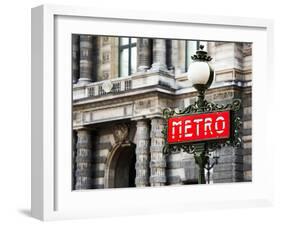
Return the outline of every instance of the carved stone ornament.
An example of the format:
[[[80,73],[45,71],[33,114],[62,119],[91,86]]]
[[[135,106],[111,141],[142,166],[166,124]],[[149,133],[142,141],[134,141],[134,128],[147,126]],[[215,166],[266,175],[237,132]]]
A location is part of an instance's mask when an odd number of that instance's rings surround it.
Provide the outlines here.
[[[128,142],[128,138],[129,130],[128,125],[123,123],[124,124],[118,124],[114,126],[113,125],[112,131],[113,129],[113,134],[115,141],[115,143],[126,143]]]
[[[113,86],[112,82],[109,80],[108,80],[104,82],[102,86],[103,90],[107,93],[108,93],[112,90]]]

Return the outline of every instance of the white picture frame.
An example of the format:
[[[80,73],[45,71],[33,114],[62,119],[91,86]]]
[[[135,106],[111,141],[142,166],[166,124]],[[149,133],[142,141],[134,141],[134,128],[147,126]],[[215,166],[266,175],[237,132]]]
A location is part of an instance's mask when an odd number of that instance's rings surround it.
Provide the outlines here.
[[[273,178],[268,177],[268,172],[273,171],[272,161],[273,150],[269,148],[269,137],[263,134],[269,134],[268,127],[262,121],[267,120],[270,102],[270,87],[273,83],[272,63],[273,49],[273,24],[272,20],[244,18],[190,15],[144,12],[126,12],[78,7],[50,5],[44,5],[32,9],[32,187],[32,203],[31,210],[32,216],[42,220],[50,220],[94,217],[181,211],[199,209],[260,206],[271,205],[273,201]],[[63,133],[71,129],[71,86],[62,85],[67,82],[67,76],[55,76],[59,74],[67,74],[60,66],[63,62],[67,68],[70,61],[62,62],[63,58],[71,57],[70,49],[63,42],[69,43],[71,33],[91,33],[107,35],[117,35],[174,38],[184,38],[183,31],[190,32],[192,39],[253,42],[253,172],[253,181],[248,183],[222,184],[216,184],[208,186],[193,185],[189,186],[171,186],[151,188],[121,189],[110,189],[90,191],[72,192],[68,176],[71,165],[71,161],[61,161],[68,158],[71,154],[71,139],[70,132]],[[267,92],[257,92],[264,89]],[[61,146],[67,147],[62,151]]]

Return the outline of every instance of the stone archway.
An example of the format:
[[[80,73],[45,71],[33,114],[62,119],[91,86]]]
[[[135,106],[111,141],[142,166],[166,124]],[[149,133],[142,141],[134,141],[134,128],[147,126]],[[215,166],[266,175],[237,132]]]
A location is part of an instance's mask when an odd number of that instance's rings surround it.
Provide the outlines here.
[[[135,169],[136,156],[135,153],[135,144],[131,143],[119,143],[114,146],[110,152],[110,153],[107,159],[105,169],[105,174],[104,187],[107,188],[114,188],[131,187],[135,187],[135,174],[136,176]]]

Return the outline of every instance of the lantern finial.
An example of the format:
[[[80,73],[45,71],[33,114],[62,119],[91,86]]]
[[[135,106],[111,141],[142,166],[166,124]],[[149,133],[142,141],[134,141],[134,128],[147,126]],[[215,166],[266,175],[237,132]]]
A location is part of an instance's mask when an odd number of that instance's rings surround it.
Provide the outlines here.
[[[197,50],[195,55],[191,56],[191,59],[195,61],[199,61],[208,62],[212,60],[212,58],[206,54],[208,53],[202,49],[204,49],[204,45],[200,45],[198,50]]]

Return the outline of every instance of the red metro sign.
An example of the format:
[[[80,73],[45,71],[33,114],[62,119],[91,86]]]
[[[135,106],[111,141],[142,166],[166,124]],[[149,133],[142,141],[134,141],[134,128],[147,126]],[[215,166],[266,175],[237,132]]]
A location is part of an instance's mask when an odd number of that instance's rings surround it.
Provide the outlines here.
[[[168,143],[174,143],[195,142],[209,140],[224,139],[228,139],[230,136],[230,111],[224,111],[222,112],[217,112],[188,115],[176,117],[172,117],[168,119],[167,140]]]

